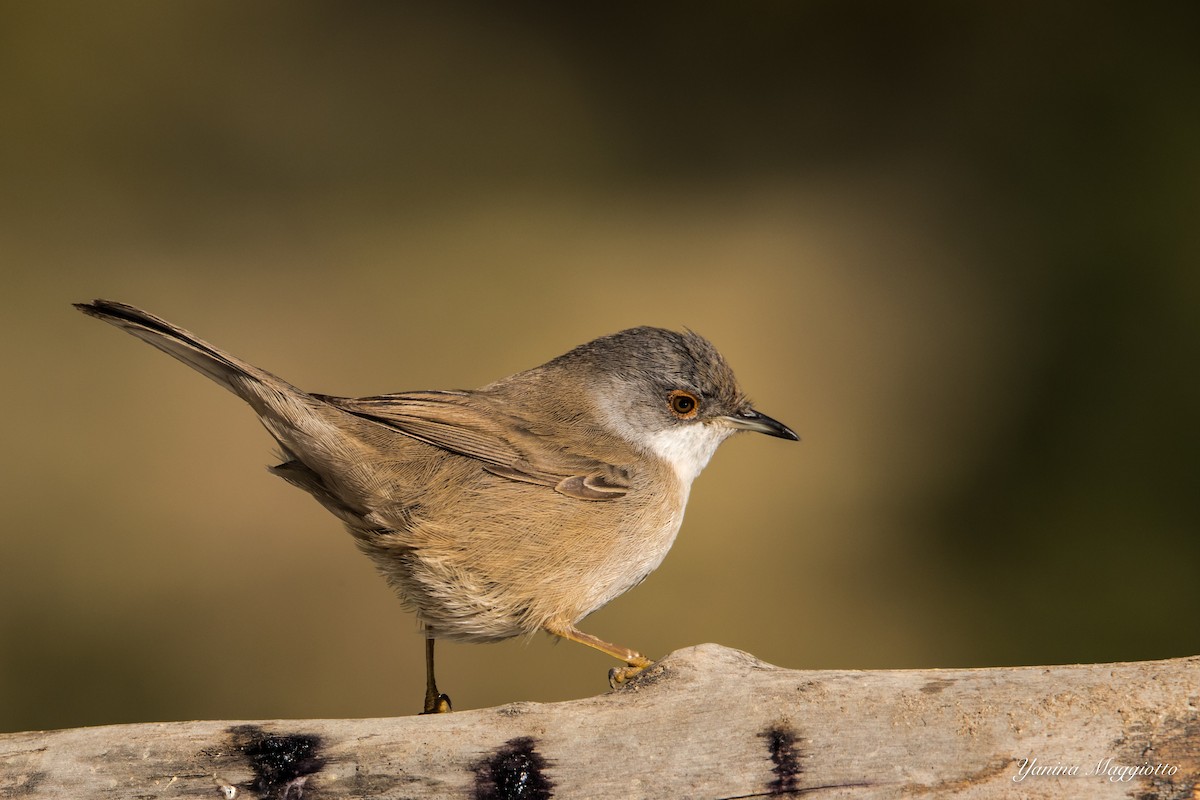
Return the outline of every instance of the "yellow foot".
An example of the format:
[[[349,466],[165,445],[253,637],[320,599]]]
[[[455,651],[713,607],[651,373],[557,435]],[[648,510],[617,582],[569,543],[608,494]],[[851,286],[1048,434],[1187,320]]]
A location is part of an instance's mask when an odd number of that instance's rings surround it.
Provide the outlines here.
[[[643,665],[637,665],[631,664],[624,667],[610,669],[609,674],[609,683],[611,688],[615,689],[626,683],[653,663],[648,661]]]
[[[420,713],[423,715],[430,714],[447,713],[452,711],[451,701],[448,695],[439,693],[435,694],[427,694],[425,701],[424,710]]]
[[[610,669],[609,674],[609,684],[614,689],[628,681],[653,663],[650,659],[633,650],[615,645],[578,630],[572,624],[560,621],[546,624],[544,627],[547,632],[565,639],[583,644],[612,656],[626,663],[625,667]]]

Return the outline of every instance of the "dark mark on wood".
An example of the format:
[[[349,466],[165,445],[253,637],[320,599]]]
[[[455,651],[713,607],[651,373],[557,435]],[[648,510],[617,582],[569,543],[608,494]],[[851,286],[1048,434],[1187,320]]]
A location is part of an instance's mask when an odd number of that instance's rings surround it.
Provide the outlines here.
[[[796,735],[788,726],[778,722],[759,735],[767,740],[770,757],[774,765],[773,770],[776,776],[769,786],[770,792],[779,794],[794,792],[798,789],[797,779],[803,772],[800,762],[800,755],[796,750]]]
[[[1200,718],[1193,714],[1166,717],[1154,726],[1139,730],[1129,730],[1130,736],[1111,742],[1114,755],[1111,764],[1099,763],[1102,770],[1114,765],[1136,767],[1145,765],[1170,764],[1178,769],[1174,774],[1145,775],[1136,779],[1142,784],[1142,793],[1137,795],[1138,800],[1159,800],[1163,798],[1200,798]]]
[[[804,772],[801,762],[802,755],[797,746],[797,735],[785,722],[778,722],[758,734],[767,741],[768,751],[776,778],[769,783],[766,791],[724,797],[719,800],[748,800],[752,798],[783,797],[796,797],[824,792],[828,790],[866,787],[874,784],[863,782],[852,782],[807,786],[799,786],[798,779]]]
[[[947,688],[954,685],[955,681],[943,679],[935,679],[927,681],[921,688],[920,691],[926,694],[936,694],[941,692]]]
[[[235,749],[244,755],[256,778],[247,788],[265,800],[302,800],[308,778],[322,769],[327,761],[320,755],[322,742],[319,736],[304,734],[276,735],[266,733],[260,726],[244,725],[230,729]]]
[[[0,797],[9,798],[32,797],[38,794],[40,784],[46,776],[45,772],[35,771],[7,776],[0,776]]]
[[[476,800],[549,800],[553,795],[552,790],[554,785],[545,774],[549,764],[535,749],[535,740],[531,737],[520,737],[508,741],[489,758],[482,761],[475,769],[476,778],[475,795]]]

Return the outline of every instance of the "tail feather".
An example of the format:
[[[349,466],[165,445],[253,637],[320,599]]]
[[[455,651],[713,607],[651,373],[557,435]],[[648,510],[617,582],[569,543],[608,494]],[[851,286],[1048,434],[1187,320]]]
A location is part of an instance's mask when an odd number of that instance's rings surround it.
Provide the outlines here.
[[[277,389],[284,387],[293,388],[277,377],[224,352],[171,323],[133,306],[110,300],[95,300],[90,303],[73,304],[81,312],[119,327],[193,368],[244,399],[251,400],[251,395],[257,395],[244,384],[246,380],[270,385]]]
[[[248,403],[281,447],[286,461],[270,471],[308,492],[357,531],[372,527],[365,520],[372,503],[389,480],[377,471],[388,464],[374,453],[380,426],[357,417],[211,345],[188,332],[136,307],[113,301],[99,300],[75,305],[80,311],[123,329],[214,380]]]

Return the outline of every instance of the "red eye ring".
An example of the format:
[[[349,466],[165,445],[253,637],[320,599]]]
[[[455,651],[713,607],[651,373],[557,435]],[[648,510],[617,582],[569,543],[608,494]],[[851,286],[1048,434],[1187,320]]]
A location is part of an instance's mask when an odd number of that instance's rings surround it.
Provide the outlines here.
[[[679,419],[692,419],[698,414],[700,403],[699,398],[690,392],[683,390],[673,390],[668,394],[667,401],[669,409]]]

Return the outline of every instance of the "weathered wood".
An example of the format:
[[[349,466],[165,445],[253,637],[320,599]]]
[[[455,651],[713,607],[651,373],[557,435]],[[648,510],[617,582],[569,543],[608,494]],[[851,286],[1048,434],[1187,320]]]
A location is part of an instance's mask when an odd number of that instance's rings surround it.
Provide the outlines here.
[[[523,703],[444,715],[390,719],[138,724],[0,735],[0,797],[11,798],[487,798],[659,797],[732,798],[809,795],[833,798],[1200,798],[1200,657],[1141,663],[967,670],[861,671],[794,671],[775,668],[738,651],[707,644],[673,653],[622,690],[583,700],[550,704]]]

